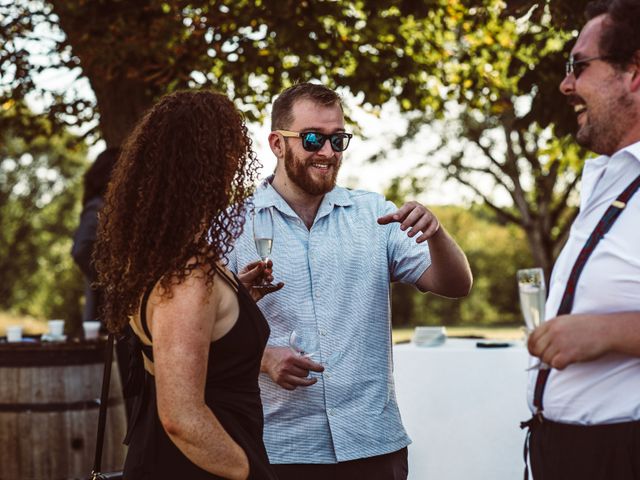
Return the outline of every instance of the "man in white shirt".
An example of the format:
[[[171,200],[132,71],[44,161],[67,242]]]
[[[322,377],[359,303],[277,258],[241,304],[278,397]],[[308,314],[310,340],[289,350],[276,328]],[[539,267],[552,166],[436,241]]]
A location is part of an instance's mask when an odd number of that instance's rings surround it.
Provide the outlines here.
[[[587,9],[588,21],[579,35],[567,64],[567,74],[559,87],[577,114],[577,142],[602,156],[586,162],[583,175],[580,212],[572,227],[570,237],[554,267],[546,310],[547,320],[529,336],[529,352],[552,367],[545,386],[536,370],[530,377],[529,404],[534,416],[530,422],[530,458],[534,479],[640,479],[640,192],[633,194],[640,181],[640,3],[636,0],[610,0],[590,3]],[[589,256],[584,253],[595,237],[590,236],[605,214],[613,211],[620,214],[607,232],[602,235]],[[618,199],[625,188],[630,192],[624,203]],[[583,266],[580,277],[571,275]]]

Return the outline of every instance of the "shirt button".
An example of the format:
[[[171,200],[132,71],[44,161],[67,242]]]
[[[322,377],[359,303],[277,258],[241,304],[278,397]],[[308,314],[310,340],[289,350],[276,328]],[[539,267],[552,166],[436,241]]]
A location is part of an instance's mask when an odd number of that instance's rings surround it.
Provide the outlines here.
[[[330,416],[334,416],[335,412],[334,413],[334,409],[330,409],[329,408],[328,413]]]
[[[316,298],[320,298],[321,295],[320,292],[316,292],[315,295]]]
[[[327,379],[331,378],[331,373],[327,372],[325,372],[325,376]]]
[[[319,334],[322,336],[326,336],[327,334],[327,330],[323,328],[319,329]]]

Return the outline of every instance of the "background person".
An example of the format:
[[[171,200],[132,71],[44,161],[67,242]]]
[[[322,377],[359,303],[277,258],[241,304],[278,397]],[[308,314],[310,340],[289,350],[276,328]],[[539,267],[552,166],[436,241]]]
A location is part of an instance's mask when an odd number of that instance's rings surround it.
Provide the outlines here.
[[[640,480],[640,249],[640,195],[632,189],[640,184],[640,4],[637,0],[614,0],[591,3],[587,9],[588,21],[579,35],[567,64],[567,74],[560,87],[577,114],[577,143],[602,156],[586,161],[583,173],[580,212],[573,224],[569,238],[554,266],[546,310],[548,319],[530,335],[528,343],[530,353],[552,366],[544,389],[543,374],[531,373],[529,395],[529,406],[536,415],[530,422],[530,458],[534,479]],[[591,244],[587,240],[595,229],[605,232],[584,264],[581,250]],[[596,226],[601,219],[619,215],[608,231]],[[575,264],[584,268],[577,284],[569,279]],[[566,290],[567,299],[574,293],[572,306],[562,300]],[[628,198],[621,201],[618,196],[630,187]]]
[[[265,441],[270,459],[280,479],[404,479],[407,475],[407,446],[410,441],[402,425],[395,397],[392,372],[390,305],[390,280],[414,284],[421,290],[449,296],[465,296],[471,287],[471,275],[466,258],[432,213],[418,202],[408,202],[399,209],[378,194],[336,187],[336,179],[350,136],[345,130],[341,100],[335,92],[321,85],[302,83],[283,91],[273,104],[270,146],[277,159],[276,173],[259,188],[253,199],[256,211],[271,209],[274,217],[273,259],[274,275],[285,287],[261,300],[260,306],[270,324],[272,335],[262,361],[261,389],[265,414]],[[258,258],[249,221],[230,255],[229,267],[235,271]],[[293,353],[287,344],[292,329],[312,330],[319,340],[320,351],[310,359]]]
[[[263,350],[270,332],[267,323],[248,293],[219,261],[243,227],[246,200],[258,167],[242,116],[226,96],[208,91],[184,91],[165,96],[141,120],[129,138],[114,172],[104,207],[95,255],[100,282],[105,294],[104,315],[110,329],[119,333],[129,322],[142,344],[137,358],[144,363],[144,374],[128,433],[129,446],[123,477],[133,479],[274,479],[262,440],[263,419],[257,379]]]
[[[83,322],[90,321],[101,321],[100,332],[106,333],[106,326],[100,317],[100,312],[102,308],[102,290],[96,286],[98,278],[92,256],[97,235],[99,213],[104,204],[104,198],[111,175],[120,153],[120,148],[109,148],[99,154],[84,176],[83,206],[78,227],[74,234],[71,253],[74,260],[84,275],[85,281],[85,301],[82,318]],[[129,375],[129,361],[130,355],[129,346],[124,335],[118,335],[116,346],[116,356],[121,383],[124,388]],[[131,413],[132,401],[128,392],[123,391],[127,416]]]
[[[74,234],[71,255],[85,277],[85,302],[82,321],[92,321],[99,320],[99,313],[101,302],[101,292],[92,285],[97,279],[97,273],[91,258],[95,241],[97,236],[98,214],[104,203],[104,198],[113,168],[120,152],[120,148],[109,148],[98,155],[96,159],[84,175],[84,187],[82,203],[83,205],[79,225]]]

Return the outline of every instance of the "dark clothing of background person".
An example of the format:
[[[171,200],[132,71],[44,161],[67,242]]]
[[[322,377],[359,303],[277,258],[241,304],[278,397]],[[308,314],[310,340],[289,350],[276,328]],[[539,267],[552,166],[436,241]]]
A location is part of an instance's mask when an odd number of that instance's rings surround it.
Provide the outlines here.
[[[98,309],[101,303],[100,294],[99,289],[94,288],[90,285],[97,280],[97,273],[91,261],[91,256],[96,238],[98,222],[98,213],[104,202],[102,196],[97,196],[88,200],[83,207],[80,218],[80,223],[74,235],[73,244],[71,252],[73,258],[85,277],[85,304],[82,317],[83,322],[95,320],[99,318]],[[100,330],[104,330],[104,325]]]
[[[82,317],[82,321],[100,321],[100,309],[102,302],[101,290],[91,285],[97,281],[97,272],[92,261],[93,248],[97,237],[98,221],[98,214],[104,203],[104,198],[113,168],[120,152],[120,148],[109,148],[100,154],[85,174],[84,181],[83,208],[80,217],[80,223],[74,234],[71,255],[85,277],[85,303]],[[122,385],[125,386],[128,378],[129,350],[124,336],[119,336],[116,345],[116,356]],[[127,414],[131,409],[131,400],[125,400]],[[100,329],[101,333],[106,334],[106,328],[103,322]]]
[[[85,277],[86,285],[85,307],[83,313],[83,321],[99,320],[99,310],[101,305],[100,292],[91,286],[97,279],[97,273],[91,259],[94,243],[97,237],[98,214],[103,204],[103,199],[115,164],[120,153],[120,148],[108,148],[99,155],[84,175],[83,209],[81,213],[79,226],[74,234],[71,255]],[[102,332],[106,331],[103,325]]]

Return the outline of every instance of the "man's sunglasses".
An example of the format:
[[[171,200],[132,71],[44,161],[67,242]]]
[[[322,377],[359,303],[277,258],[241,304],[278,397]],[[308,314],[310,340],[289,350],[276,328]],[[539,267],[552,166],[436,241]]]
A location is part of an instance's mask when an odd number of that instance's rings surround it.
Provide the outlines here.
[[[610,59],[608,56],[595,56],[583,59],[575,60],[574,55],[570,55],[568,60],[565,65],[565,71],[567,76],[573,74],[577,80],[580,76],[588,66],[590,61],[601,60],[605,61]]]
[[[302,145],[305,150],[311,152],[316,152],[323,148],[322,147],[328,138],[331,146],[334,152],[342,152],[346,150],[353,135],[349,133],[343,132],[334,133],[328,135],[313,131],[301,132],[297,132],[285,130],[278,130],[276,131],[285,137],[298,137],[302,139]]]

